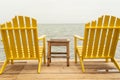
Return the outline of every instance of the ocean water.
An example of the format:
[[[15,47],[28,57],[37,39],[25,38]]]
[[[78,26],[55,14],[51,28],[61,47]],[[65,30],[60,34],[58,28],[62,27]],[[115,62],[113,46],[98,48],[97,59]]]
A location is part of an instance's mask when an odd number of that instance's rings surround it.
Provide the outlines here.
[[[84,24],[39,24],[38,26],[38,30],[39,36],[44,35],[46,35],[47,40],[50,39],[62,39],[60,38],[65,39],[69,39],[70,41],[70,58],[73,59],[74,57],[74,44],[73,39],[74,41],[73,36],[74,35],[76,34],[82,36],[83,38],[84,34]],[[1,42],[0,43],[0,60],[4,60],[5,58],[5,56],[3,46]],[[117,46],[116,55],[115,57],[120,59],[120,41],[119,41]],[[53,47],[53,49],[51,50],[56,51],[65,51],[65,48],[63,47]],[[79,44],[82,45],[82,41],[80,41]]]

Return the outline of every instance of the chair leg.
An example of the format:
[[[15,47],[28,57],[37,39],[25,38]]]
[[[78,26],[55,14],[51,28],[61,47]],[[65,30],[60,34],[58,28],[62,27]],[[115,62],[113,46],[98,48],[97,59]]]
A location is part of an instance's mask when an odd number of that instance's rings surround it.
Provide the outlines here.
[[[43,55],[44,57],[44,64],[46,64],[46,53],[45,50],[43,54],[45,55]]]
[[[75,56],[75,63],[77,63],[77,53],[76,48],[74,52]]]
[[[120,67],[117,61],[113,58],[111,60],[113,61],[115,65],[118,69],[120,72]]]
[[[75,63],[77,63],[77,38],[74,37],[74,51],[75,59]]]
[[[11,64],[14,64],[13,60],[11,60]]]
[[[41,57],[38,62],[38,73],[40,73],[41,69],[42,59]]]
[[[9,61],[10,60],[6,60],[3,65],[0,71],[0,74],[2,74],[5,68]]]
[[[80,63],[82,68],[82,72],[85,72],[85,70],[82,57],[80,57]]]
[[[108,62],[108,58],[106,58],[106,62]]]

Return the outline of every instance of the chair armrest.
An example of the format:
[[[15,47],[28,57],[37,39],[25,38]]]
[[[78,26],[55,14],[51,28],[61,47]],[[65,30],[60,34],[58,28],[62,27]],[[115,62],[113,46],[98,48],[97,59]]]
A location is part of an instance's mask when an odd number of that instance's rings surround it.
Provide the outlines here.
[[[38,40],[41,40],[43,43],[44,50],[46,47],[46,35],[42,35],[41,37],[38,37]]]
[[[74,44],[75,50],[77,48],[78,44],[78,40],[82,40],[83,42],[84,38],[77,35],[74,35]]]
[[[80,40],[84,40],[84,38],[77,35],[74,35],[74,37]]]
[[[38,37],[38,40],[42,40],[47,37],[45,36],[47,35],[41,35],[43,36]]]
[[[41,37],[37,37],[39,38],[37,39],[42,41],[43,52],[42,56],[43,54],[44,60],[44,65],[46,62],[46,35],[42,35]]]

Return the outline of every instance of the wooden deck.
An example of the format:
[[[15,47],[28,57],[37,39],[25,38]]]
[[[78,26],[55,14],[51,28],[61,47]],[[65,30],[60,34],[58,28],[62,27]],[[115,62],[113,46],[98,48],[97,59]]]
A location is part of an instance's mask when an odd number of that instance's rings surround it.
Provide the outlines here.
[[[0,75],[0,80],[120,80],[120,73],[116,68],[111,62],[107,63],[104,61],[94,61],[96,60],[92,61],[85,61],[85,65],[86,71],[85,73],[82,73],[80,63],[79,65],[79,61],[76,65],[73,61],[70,61],[70,65],[71,66],[67,67],[65,61],[62,60],[58,61],[53,61],[48,68],[47,66],[43,64],[41,70],[41,74],[37,74],[37,61],[26,61],[28,62],[24,61],[20,62],[16,61],[13,65],[9,64],[2,75]],[[1,61],[0,63],[0,68],[3,63]],[[120,59],[119,62],[120,64]]]

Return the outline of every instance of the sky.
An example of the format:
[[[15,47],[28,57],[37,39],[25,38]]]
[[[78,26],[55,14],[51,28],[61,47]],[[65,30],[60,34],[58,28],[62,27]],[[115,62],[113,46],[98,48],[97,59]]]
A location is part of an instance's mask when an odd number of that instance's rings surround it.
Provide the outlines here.
[[[0,23],[5,23],[3,22],[10,21],[14,16],[18,15],[29,16],[34,18],[37,19],[38,23],[43,24],[66,24],[66,23],[70,24],[74,23],[72,24],[86,23],[94,19],[97,19],[99,16],[107,14],[107,15],[111,15],[115,16],[120,17],[120,0],[0,0]]]

